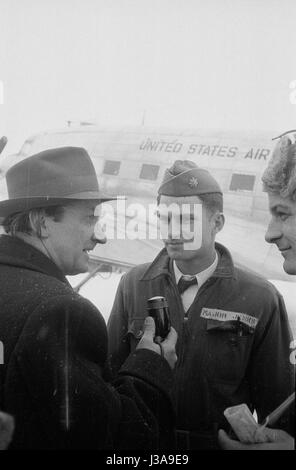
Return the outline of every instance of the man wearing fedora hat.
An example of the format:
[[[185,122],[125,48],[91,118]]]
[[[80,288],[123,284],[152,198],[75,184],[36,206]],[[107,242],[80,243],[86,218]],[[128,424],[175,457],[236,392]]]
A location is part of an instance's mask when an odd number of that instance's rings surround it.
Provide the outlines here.
[[[107,363],[107,332],[104,320],[94,305],[74,292],[64,276],[88,271],[88,253],[99,242],[93,233],[98,219],[97,205],[113,198],[100,192],[94,167],[87,152],[82,148],[64,147],[44,151],[17,163],[8,170],[6,176],[9,198],[0,202],[0,215],[5,232],[0,238],[0,339],[4,347],[4,362],[0,367],[0,409],[14,416],[15,428],[11,449],[65,449],[82,448],[105,449],[156,449],[171,446],[173,414],[169,393],[176,356],[175,352],[176,332],[172,328],[161,348],[154,341],[154,321],[149,317],[146,322],[143,336],[136,351],[127,359],[111,386]]]
[[[222,191],[217,182],[207,170],[198,167],[192,161],[177,161],[166,171],[158,193],[158,212],[161,232],[165,247],[152,263],[138,266],[122,277],[108,322],[110,355],[113,368],[117,370],[130,352],[136,347],[145,316],[146,300],[153,296],[165,296],[168,302],[172,324],[178,333],[177,351],[178,359],[175,370],[174,392],[177,414],[177,448],[182,450],[199,449],[218,449],[218,428],[228,429],[228,424],[223,414],[225,408],[245,402],[252,411],[256,409],[259,419],[263,419],[293,391],[293,372],[289,360],[291,335],[283,299],[274,287],[262,278],[234,266],[231,255],[227,248],[215,241],[216,234],[223,228],[224,223]],[[290,424],[283,416],[282,429],[289,429]]]

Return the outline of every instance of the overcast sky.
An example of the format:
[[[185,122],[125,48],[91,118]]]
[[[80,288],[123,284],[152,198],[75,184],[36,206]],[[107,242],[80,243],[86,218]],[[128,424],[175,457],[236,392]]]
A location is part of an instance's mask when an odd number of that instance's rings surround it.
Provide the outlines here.
[[[184,128],[268,129],[280,132],[296,126],[296,104],[292,104],[290,84],[296,77],[296,0],[23,0],[0,0],[0,80],[3,84],[3,102],[0,106],[0,134],[9,138],[8,152],[16,151],[27,136],[46,129],[65,127],[67,119],[91,119],[102,125],[141,125],[144,117],[144,125]]]

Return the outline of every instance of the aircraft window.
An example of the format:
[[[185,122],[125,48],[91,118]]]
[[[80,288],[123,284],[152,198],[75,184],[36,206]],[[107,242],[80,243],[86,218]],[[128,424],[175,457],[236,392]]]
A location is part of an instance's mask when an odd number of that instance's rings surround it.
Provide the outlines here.
[[[110,160],[106,160],[105,163],[103,172],[104,174],[113,175],[118,175],[119,173],[121,162],[119,161]]]
[[[233,174],[232,177],[229,189],[233,191],[243,190],[248,191],[252,191],[254,187],[255,179],[255,175],[237,174]]]
[[[157,165],[143,164],[142,167],[141,171],[140,176],[141,179],[156,180],[158,176],[159,168],[161,168]]]

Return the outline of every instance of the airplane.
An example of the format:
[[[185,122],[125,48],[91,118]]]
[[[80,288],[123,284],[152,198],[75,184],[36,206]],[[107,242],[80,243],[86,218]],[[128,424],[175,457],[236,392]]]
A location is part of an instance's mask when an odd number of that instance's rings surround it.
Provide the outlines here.
[[[282,269],[282,258],[276,247],[265,242],[264,236],[269,218],[267,195],[262,190],[261,176],[266,167],[274,146],[272,139],[277,133],[265,131],[236,131],[195,129],[191,130],[158,129],[145,127],[133,128],[106,128],[83,122],[82,125],[76,125],[57,130],[43,132],[28,138],[18,153],[1,159],[0,164],[0,171],[3,177],[8,167],[20,160],[45,149],[71,145],[84,147],[88,152],[94,164],[102,190],[108,193],[125,196],[126,200],[109,202],[109,209],[114,203],[114,211],[105,214],[106,229],[116,219],[121,221],[121,226],[117,226],[116,239],[110,240],[104,245],[98,245],[92,252],[89,275],[86,280],[82,280],[77,290],[98,271],[114,270],[122,273],[137,264],[152,261],[162,247],[162,241],[144,236],[137,239],[128,239],[122,235],[126,230],[129,223],[138,223],[145,232],[141,217],[134,209],[139,202],[146,208],[156,205],[157,191],[166,169],[177,159],[194,161],[198,166],[208,169],[220,184],[224,194],[224,211],[226,219],[225,226],[216,239],[226,245],[230,250],[237,265],[264,276],[275,283],[295,283],[296,276],[287,275]],[[132,208],[127,214],[126,207]]]

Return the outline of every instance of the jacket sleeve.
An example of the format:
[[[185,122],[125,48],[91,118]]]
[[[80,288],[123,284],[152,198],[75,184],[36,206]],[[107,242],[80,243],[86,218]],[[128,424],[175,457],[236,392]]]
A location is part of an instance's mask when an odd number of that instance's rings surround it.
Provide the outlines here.
[[[35,403],[38,410],[38,417],[44,432],[50,434],[54,431],[54,437],[62,448],[127,449],[150,449],[169,448],[172,444],[173,412],[169,395],[169,391],[172,385],[172,374],[168,363],[156,353],[148,350],[137,350],[128,359],[119,373],[115,382],[111,384],[106,379],[107,335],[105,322],[95,307],[89,302],[76,295],[60,297],[37,308],[31,316],[23,331],[16,355],[18,369],[24,380],[31,400]]]
[[[266,304],[265,311],[266,314],[260,329],[260,333],[255,340],[250,362],[249,371],[249,378],[251,386],[252,400],[258,416],[259,423],[286,399],[289,395],[295,391],[295,368],[292,363],[291,358],[291,353],[292,337],[285,305],[282,297],[278,293],[272,297],[276,300],[270,305]],[[291,407],[279,420],[274,427],[283,429],[289,432],[293,432],[293,428]]]
[[[124,294],[125,274],[121,279],[119,284],[111,312],[107,323],[108,335],[109,361],[110,367],[113,373],[117,373],[123,363],[130,353],[130,346],[129,339],[127,335],[128,331],[128,313],[126,310],[124,299]]]

